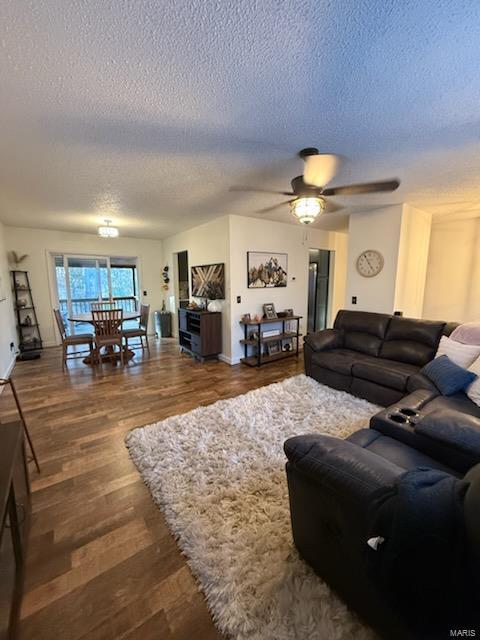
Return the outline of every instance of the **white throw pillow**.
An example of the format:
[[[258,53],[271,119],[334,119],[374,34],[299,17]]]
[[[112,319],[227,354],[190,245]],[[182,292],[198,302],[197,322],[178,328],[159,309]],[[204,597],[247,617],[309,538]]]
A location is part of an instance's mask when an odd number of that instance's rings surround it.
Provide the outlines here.
[[[468,367],[469,371],[476,373],[479,377],[475,380],[466,388],[465,392],[470,399],[477,405],[480,406],[480,356]]]
[[[446,336],[442,336],[435,358],[446,354],[455,364],[467,369],[480,355],[480,345],[468,345],[460,343]]]

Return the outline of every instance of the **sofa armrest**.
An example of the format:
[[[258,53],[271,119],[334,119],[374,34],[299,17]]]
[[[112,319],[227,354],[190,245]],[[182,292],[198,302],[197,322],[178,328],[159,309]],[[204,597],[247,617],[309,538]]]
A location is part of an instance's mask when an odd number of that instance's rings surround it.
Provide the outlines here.
[[[337,495],[346,496],[357,501],[367,502],[372,493],[381,488],[392,486],[404,470],[393,463],[370,451],[342,439],[326,435],[316,434],[292,437],[285,442],[284,449],[290,463],[294,468],[314,482],[328,487]]]
[[[343,347],[343,331],[336,329],[326,329],[318,332],[310,333],[304,337],[304,342],[314,351],[322,351]]]
[[[480,462],[480,419],[470,415],[454,410],[437,409],[429,413],[416,424],[414,428],[415,433],[434,442],[436,446],[444,449],[447,456],[458,458],[460,465],[459,471],[466,471]]]

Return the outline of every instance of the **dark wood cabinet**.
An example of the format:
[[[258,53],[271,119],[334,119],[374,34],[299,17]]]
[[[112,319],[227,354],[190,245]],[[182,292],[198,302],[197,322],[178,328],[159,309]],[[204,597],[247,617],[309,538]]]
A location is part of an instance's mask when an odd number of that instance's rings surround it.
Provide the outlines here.
[[[193,356],[202,360],[214,357],[218,357],[222,350],[222,320],[220,312],[197,311],[188,309],[181,308],[178,310],[179,326],[179,345],[182,351],[188,352]]]
[[[0,497],[2,510],[0,536],[0,640],[12,639],[16,637],[24,577],[24,561],[30,516],[30,490],[23,427],[20,422],[0,425]]]

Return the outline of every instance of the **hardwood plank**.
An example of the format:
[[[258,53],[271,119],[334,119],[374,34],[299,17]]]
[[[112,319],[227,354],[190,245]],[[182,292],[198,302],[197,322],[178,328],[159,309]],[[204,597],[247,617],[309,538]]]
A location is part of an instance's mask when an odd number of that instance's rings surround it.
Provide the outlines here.
[[[151,341],[151,357],[139,353],[123,370],[107,365],[97,372],[77,361],[70,361],[68,372],[62,373],[60,349],[45,349],[40,360],[17,364],[13,374],[42,466],[40,477],[31,467],[33,515],[27,562],[26,592],[23,605],[20,640],[117,640],[182,639],[219,640],[221,636],[214,626],[202,595],[164,520],[129,457],[123,439],[128,430],[275,382],[304,371],[302,361],[292,358],[260,370],[214,362],[199,363],[179,353],[175,341]],[[17,418],[11,395],[6,391],[0,399],[1,422]]]

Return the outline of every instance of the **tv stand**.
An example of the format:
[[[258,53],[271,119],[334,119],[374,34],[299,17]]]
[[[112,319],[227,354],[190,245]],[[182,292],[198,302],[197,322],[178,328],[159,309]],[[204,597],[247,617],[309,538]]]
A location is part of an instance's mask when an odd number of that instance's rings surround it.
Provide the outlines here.
[[[188,353],[202,362],[207,359],[216,358],[218,361],[218,356],[222,351],[222,316],[221,312],[212,312],[182,308],[178,309],[179,327],[179,345],[182,352]]]

